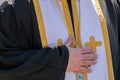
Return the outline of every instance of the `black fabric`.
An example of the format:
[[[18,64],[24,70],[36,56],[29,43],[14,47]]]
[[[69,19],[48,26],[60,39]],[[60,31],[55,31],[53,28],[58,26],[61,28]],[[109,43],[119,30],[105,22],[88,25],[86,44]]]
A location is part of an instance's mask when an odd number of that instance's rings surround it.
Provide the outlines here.
[[[119,46],[120,46],[120,0],[117,0],[118,6],[116,10],[118,15],[117,14],[118,19],[117,24],[118,22],[118,30],[119,42]],[[118,63],[118,68],[116,72],[118,72],[115,74],[117,74],[116,76],[116,80],[120,80],[120,48],[119,49],[119,53],[117,57],[118,60],[117,65]],[[117,10],[118,8],[119,10]]]
[[[41,43],[36,16],[32,0],[15,0],[15,1],[12,5],[7,3],[7,2],[3,4],[0,8],[1,12],[0,13],[0,80],[64,80],[65,73],[68,61],[68,56],[69,56],[67,48],[65,46],[61,46],[55,49],[52,49],[48,47],[46,48],[42,48]],[[120,6],[119,0],[99,0],[100,4],[106,20],[109,36],[111,48],[113,64],[115,76],[115,80],[120,80],[120,71],[119,66],[120,68],[120,54],[119,56],[120,50],[119,46],[120,44],[120,21],[119,23],[120,17],[120,13],[119,4]],[[69,0],[68,1],[68,2],[71,14],[71,17],[73,17],[72,13],[71,4]]]
[[[72,4],[71,4],[71,0],[67,0],[68,3],[68,6],[69,6],[69,11],[70,11],[71,18],[73,26],[74,26],[74,20],[73,20]],[[73,28],[74,28],[74,27]]]
[[[120,42],[119,38],[120,36],[119,31],[118,27],[119,29],[118,23],[119,25],[119,16],[120,14],[118,12],[120,11],[119,6],[117,0],[99,0],[101,7],[107,23],[107,26],[109,37],[111,48],[111,52],[113,64],[114,72],[115,76],[115,80],[119,80],[118,77],[119,77],[118,74],[118,67],[119,69],[118,65],[119,61],[118,62],[119,58],[118,58],[120,51],[119,42]]]
[[[38,25],[34,8],[32,0],[14,0],[16,1],[12,4],[11,4],[7,2],[2,5],[0,9],[1,9],[0,16],[0,80],[64,80],[65,73],[68,61],[68,56],[69,56],[67,48],[64,45],[54,49],[48,48],[50,47],[44,48],[42,48],[40,37],[38,29]]]

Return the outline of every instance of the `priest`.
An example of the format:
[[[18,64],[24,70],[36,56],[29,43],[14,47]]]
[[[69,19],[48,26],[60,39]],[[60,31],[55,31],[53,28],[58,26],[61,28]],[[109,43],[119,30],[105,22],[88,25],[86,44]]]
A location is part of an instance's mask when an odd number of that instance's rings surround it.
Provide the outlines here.
[[[70,28],[70,33],[68,30],[68,22],[66,26],[66,20],[59,14],[59,10],[57,9],[57,5],[54,0],[6,0],[0,7],[0,80],[64,80],[66,69],[68,70],[66,71],[88,72],[86,73],[91,72],[91,69],[88,69],[82,66],[92,65],[96,64],[97,55],[95,54],[94,53],[93,49],[89,48],[76,48],[70,47],[73,43],[75,47],[74,36],[71,22],[69,22]],[[69,20],[71,20],[68,5],[66,0],[65,5],[67,5],[67,9],[69,17]],[[71,36],[70,38],[68,37]]]
[[[64,76],[66,80],[85,80],[83,79],[92,80],[96,80],[96,78],[101,80],[119,80],[117,75],[116,77],[118,64],[119,42],[119,5],[119,1],[113,0],[115,1],[109,0],[68,0],[69,4],[68,5],[67,0],[8,0],[1,5],[0,19],[0,65],[0,79],[3,80],[64,80]],[[96,60],[97,58],[96,53],[98,56],[98,60],[96,65]],[[68,40],[69,35],[72,37]],[[65,74],[66,71],[66,76]]]

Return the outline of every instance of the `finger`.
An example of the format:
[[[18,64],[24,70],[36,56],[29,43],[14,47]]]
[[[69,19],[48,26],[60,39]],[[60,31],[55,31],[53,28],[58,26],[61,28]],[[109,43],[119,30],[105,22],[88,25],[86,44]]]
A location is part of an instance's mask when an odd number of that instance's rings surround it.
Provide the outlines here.
[[[88,48],[80,48],[80,52],[84,54],[85,53],[89,54],[90,53],[94,53],[93,50],[94,49]]]
[[[83,61],[80,66],[85,66],[94,65],[98,62],[95,60],[93,61]]]
[[[87,73],[91,73],[93,71],[89,68],[83,67],[79,67],[78,72],[82,72],[83,74],[83,72]]]
[[[66,46],[70,46],[71,45],[73,40],[72,37],[69,37],[67,41],[65,43]]]
[[[87,54],[83,54],[82,57],[83,60],[96,60],[98,58],[97,54],[91,53]]]

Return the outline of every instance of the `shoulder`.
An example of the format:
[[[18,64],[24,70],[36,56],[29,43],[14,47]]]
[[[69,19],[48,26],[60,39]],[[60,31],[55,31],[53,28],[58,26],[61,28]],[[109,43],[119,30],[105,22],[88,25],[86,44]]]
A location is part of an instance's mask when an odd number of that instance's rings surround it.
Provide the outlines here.
[[[32,1],[34,0],[8,0],[4,1],[4,2],[0,7],[0,19],[2,16],[2,19],[6,18],[9,19],[7,18],[11,19],[11,15],[12,17],[16,17],[14,18],[18,20],[16,21],[20,20],[23,20],[26,16],[26,18],[32,20],[30,18],[33,16],[32,13],[34,10],[34,6]]]
[[[14,11],[19,11],[17,12],[24,11],[29,10],[27,9],[31,6],[33,6],[32,3],[33,5],[33,0],[4,0],[0,6],[0,10],[5,10],[9,8],[12,9],[14,9]]]

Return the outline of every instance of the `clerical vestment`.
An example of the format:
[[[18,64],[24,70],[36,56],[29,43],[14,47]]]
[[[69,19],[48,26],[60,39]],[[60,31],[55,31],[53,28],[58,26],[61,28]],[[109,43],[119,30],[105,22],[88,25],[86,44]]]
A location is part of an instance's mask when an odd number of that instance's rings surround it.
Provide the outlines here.
[[[39,25],[40,34],[42,41],[42,46],[45,47],[49,46],[49,47],[53,48],[63,45],[67,40],[69,36],[72,36],[74,38],[73,45],[72,47],[77,46],[74,48],[81,47],[89,47],[93,48],[95,52],[98,56],[97,64],[89,67],[92,69],[92,73],[87,74],[89,73],[70,72],[66,72],[65,80],[107,80],[114,80],[113,68],[112,66],[111,53],[108,35],[108,33],[105,20],[100,6],[98,0],[77,0],[71,1],[72,3],[73,12],[74,24],[74,30],[72,24],[70,15],[68,7],[67,2],[66,0],[34,0],[34,3],[37,17]]]
[[[72,0],[72,8],[69,4],[70,12],[69,11],[67,3],[71,2],[71,0],[57,0],[57,2],[52,0],[6,0],[0,7],[0,80],[64,80],[64,76],[66,80],[73,80],[78,79],[88,78],[88,80],[114,80],[112,74],[112,66],[110,69],[111,64],[109,54],[112,54],[112,58],[115,76],[115,80],[120,80],[119,72],[120,72],[118,65],[119,65],[118,57],[120,52],[119,48],[120,36],[120,10],[119,8],[120,4],[119,0],[99,0],[98,6],[96,3],[97,0],[81,0],[81,5],[78,0]],[[68,52],[67,48],[63,45],[64,46],[58,46],[63,44],[68,38],[68,36],[72,36],[75,39],[73,43],[78,43],[71,46],[75,48],[80,47],[92,47],[96,52],[99,56],[97,65],[91,66],[93,72],[89,74],[85,73],[81,73],[75,72],[66,72],[66,76],[65,73],[68,61]],[[106,45],[109,45],[109,41],[110,40],[111,53],[108,46],[106,50],[105,48]],[[109,40],[105,33],[107,33],[106,30],[108,30]],[[97,43],[90,46],[90,42]],[[75,20],[71,23],[71,17]],[[89,19],[91,15],[92,19]],[[102,29],[106,27],[108,29]],[[108,50],[110,52],[104,52]],[[107,75],[104,78],[103,75]],[[105,67],[103,70],[103,65]],[[73,14],[73,16],[69,13]],[[106,56],[102,54],[108,55]],[[102,12],[104,15],[103,17]],[[84,8],[84,10],[81,9]],[[107,26],[104,25],[107,24]],[[100,2],[100,7],[99,5]],[[104,19],[105,16],[105,21]]]

